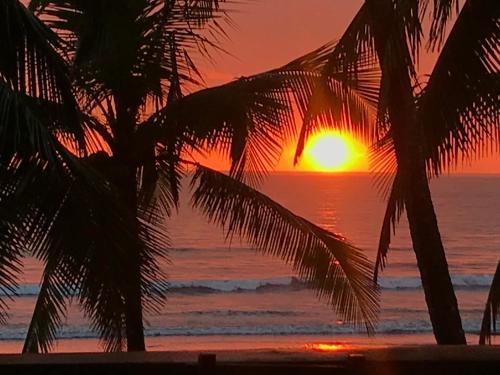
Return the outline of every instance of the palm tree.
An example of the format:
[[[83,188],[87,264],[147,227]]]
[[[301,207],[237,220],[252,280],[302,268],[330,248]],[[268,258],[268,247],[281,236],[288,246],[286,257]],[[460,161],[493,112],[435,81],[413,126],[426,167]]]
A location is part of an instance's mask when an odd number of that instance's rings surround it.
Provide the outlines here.
[[[305,102],[312,93],[315,69],[323,63],[330,45],[278,69],[186,95],[184,90],[197,88],[201,77],[191,56],[206,55],[209,48],[217,48],[216,42],[205,35],[223,36],[222,25],[227,16],[217,0],[39,0],[30,2],[30,12],[18,0],[4,0],[0,6],[1,48],[0,73],[0,287],[13,294],[22,256],[32,255],[45,262],[41,286],[23,352],[49,351],[64,317],[69,299],[77,300],[109,350],[120,350],[126,341],[128,351],[144,350],[143,309],[156,311],[165,300],[165,278],[157,262],[167,254],[169,239],[165,221],[177,208],[182,179],[192,170],[193,204],[230,235],[244,236],[261,252],[282,258],[347,321],[363,325],[372,332],[377,312],[377,292],[371,280],[371,264],[364,255],[341,236],[325,230],[296,215],[256,190],[264,175],[280,155],[280,144],[294,135],[294,120],[291,102]],[[218,151],[232,160],[229,175],[201,166],[196,160],[196,153]],[[353,100],[351,110],[364,120],[372,110],[366,102]],[[344,76],[340,70],[332,79],[340,88]],[[349,96],[355,99],[364,89],[358,85]],[[3,313],[8,301],[0,300]]]
[[[366,0],[331,55],[331,59],[323,69],[323,79],[319,81],[315,96],[310,103],[302,108],[307,115],[298,140],[297,159],[301,154],[306,137],[319,126],[328,123],[357,133],[374,143],[374,164],[377,170],[394,175],[381,234],[375,280],[379,269],[384,267],[394,224],[406,209],[412,240],[431,321],[438,344],[466,344],[465,338],[429,188],[429,176],[436,176],[454,166],[460,158],[469,159],[479,154],[488,152],[497,141],[500,122],[500,83],[499,78],[500,6],[497,0],[467,0],[445,43],[443,44],[447,24],[459,7],[457,0],[434,0],[432,8],[429,0]],[[369,59],[376,59],[381,72],[378,118],[367,128],[359,128],[357,123],[345,122],[336,107],[330,103],[328,79],[341,65],[355,71]],[[418,81],[415,66],[422,43],[422,20],[429,9],[433,10],[428,49],[441,49],[440,56],[425,86]]]
[[[491,345],[491,339],[492,331],[496,333],[496,324],[497,318],[500,312],[500,262],[499,262],[494,276],[487,300],[482,322],[480,334],[479,345],[485,345],[488,341]]]

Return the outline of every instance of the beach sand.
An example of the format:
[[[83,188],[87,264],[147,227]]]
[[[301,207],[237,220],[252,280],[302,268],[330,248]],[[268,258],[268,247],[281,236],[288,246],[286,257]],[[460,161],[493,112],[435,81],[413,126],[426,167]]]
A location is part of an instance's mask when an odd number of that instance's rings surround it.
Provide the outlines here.
[[[299,350],[252,350],[214,351],[216,358],[216,373],[214,361],[210,371],[204,372],[204,368],[199,361],[199,351],[182,351],[139,353],[104,353],[32,355],[0,355],[0,370],[2,374],[61,373],[87,373],[91,371],[94,375],[107,373],[140,374],[166,373],[183,374],[256,374],[307,374],[311,375],[322,374],[428,374],[500,374],[500,346],[480,346],[457,347],[428,345],[416,346],[371,349],[363,348],[342,348],[331,351]]]

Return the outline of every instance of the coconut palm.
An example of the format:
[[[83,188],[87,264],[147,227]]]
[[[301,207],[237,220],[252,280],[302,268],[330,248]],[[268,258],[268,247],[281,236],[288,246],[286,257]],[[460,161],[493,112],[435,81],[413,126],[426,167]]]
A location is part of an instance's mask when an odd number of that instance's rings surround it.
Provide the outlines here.
[[[480,334],[479,344],[482,345],[486,344],[487,342],[491,344],[491,336],[494,331],[496,334],[496,322],[500,312],[500,262],[499,262],[491,285],[487,300],[482,322]]]
[[[461,158],[467,160],[488,152],[497,141],[500,122],[500,83],[499,79],[500,5],[496,0],[466,0],[445,43],[446,25],[459,9],[460,2],[455,0],[366,0],[331,55],[331,60],[323,69],[323,80],[318,81],[316,93],[311,102],[302,109],[307,115],[298,141],[297,159],[301,154],[307,136],[321,125],[328,124],[357,133],[374,144],[374,167],[384,175],[394,176],[388,197],[388,204],[381,232],[375,280],[379,269],[384,267],[394,225],[406,209],[411,236],[431,321],[438,344],[466,344],[465,338],[429,188],[429,176],[436,176],[453,167]],[[339,110],[328,100],[331,96],[328,79],[341,65],[356,70],[360,64],[365,66],[367,56],[377,59],[381,73],[379,105],[377,118],[370,127],[362,128],[338,116]],[[428,48],[432,50],[440,49],[440,55],[426,84],[419,82],[415,67],[422,44],[422,20],[430,10],[432,18]]]
[[[109,350],[144,350],[143,310],[158,311],[165,299],[165,277],[158,261],[167,254],[169,239],[166,220],[177,208],[182,179],[192,172],[193,205],[230,235],[246,237],[258,251],[282,258],[344,319],[372,330],[377,311],[377,292],[371,281],[371,265],[363,253],[337,234],[325,230],[291,212],[256,190],[264,175],[280,155],[281,144],[294,135],[294,119],[291,103],[305,103],[311,94],[317,68],[322,65],[330,45],[282,67],[283,68],[184,95],[199,86],[202,78],[193,61],[207,55],[209,48],[216,48],[227,16],[219,0],[46,0],[31,1],[29,11],[18,0],[4,0],[0,6],[1,47],[6,53],[0,56],[0,184],[0,287],[13,296],[22,257],[33,255],[45,262],[41,286],[24,347],[25,352],[49,351],[71,300],[78,302]],[[373,104],[362,100],[364,90],[371,93],[371,83],[356,85],[349,94],[351,111],[361,121],[369,117]],[[232,161],[228,175],[199,165],[196,154],[217,151]],[[345,96],[343,88],[352,84],[339,69],[330,81],[338,83],[338,101]],[[4,313],[8,300],[2,299],[1,306]]]

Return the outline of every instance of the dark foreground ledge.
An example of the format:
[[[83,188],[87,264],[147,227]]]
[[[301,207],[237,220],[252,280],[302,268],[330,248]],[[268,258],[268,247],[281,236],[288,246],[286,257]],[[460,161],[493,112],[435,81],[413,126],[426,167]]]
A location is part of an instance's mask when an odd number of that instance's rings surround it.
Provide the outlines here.
[[[201,355],[196,352],[168,352],[89,354],[14,355],[0,355],[0,375],[38,374],[42,375],[77,374],[158,375],[162,374],[183,375],[223,375],[227,374],[248,375],[289,375],[301,374],[316,375],[385,374],[389,375],[404,374],[423,374],[427,375],[440,374],[489,374],[500,375],[500,347],[453,347],[420,346],[416,347],[391,348],[322,353],[307,351],[224,351]]]

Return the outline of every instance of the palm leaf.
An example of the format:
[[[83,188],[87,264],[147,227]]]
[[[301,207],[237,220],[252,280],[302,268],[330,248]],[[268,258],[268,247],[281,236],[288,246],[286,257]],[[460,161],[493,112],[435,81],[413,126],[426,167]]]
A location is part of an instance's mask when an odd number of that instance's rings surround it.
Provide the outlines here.
[[[378,292],[371,281],[372,265],[360,250],[351,245],[342,237],[325,230],[294,214],[258,191],[226,175],[198,165],[192,181],[193,191],[193,206],[199,208],[212,221],[223,227],[229,236],[235,234],[248,239],[258,251],[278,257],[292,265],[302,279],[317,292],[318,296],[325,299],[346,322],[364,325],[368,332],[372,333],[378,310]]]
[[[72,93],[71,84],[68,77],[68,69],[63,60],[57,53],[61,43],[56,34],[51,31],[30,12],[18,0],[4,0],[0,6],[0,36],[0,48],[2,52],[0,59],[0,82],[18,95],[36,99],[41,103],[52,103],[50,110],[45,106],[45,115],[50,114],[52,124],[57,125],[54,129],[66,134],[66,141],[71,141],[76,150],[84,150],[84,133],[79,121],[77,111],[77,105]]]
[[[418,119],[422,125],[425,139],[424,152],[429,161],[429,167],[435,175],[447,169],[453,168],[460,159],[467,160],[485,155],[494,150],[498,141],[498,131],[500,124],[500,9],[496,0],[477,1],[471,0],[466,2],[443,48],[424,92],[418,97]]]
[[[37,10],[40,16],[50,28],[62,36],[66,43],[65,48],[75,61],[75,78],[80,95],[87,100],[89,108],[102,107],[102,103],[112,95],[126,93],[136,108],[140,106],[147,110],[149,106],[158,109],[166,104],[165,87],[177,73],[183,83],[198,84],[201,76],[191,56],[193,54],[207,55],[210,48],[218,48],[213,38],[224,32],[219,19],[227,20],[227,14],[221,7],[223,0],[192,1],[176,0],[129,1],[121,0],[96,1],[90,0],[55,0],[31,2],[32,8]],[[109,117],[110,111],[104,114]]]
[[[49,351],[65,313],[67,300],[77,292],[85,296],[96,290],[111,303],[116,302],[103,292],[108,285],[99,287],[103,280],[103,274],[109,277],[115,269],[123,271],[118,264],[99,275],[89,265],[98,245],[101,257],[110,253],[120,257],[114,259],[127,259],[121,250],[129,237],[127,228],[123,221],[124,213],[116,204],[113,196],[101,178],[87,166],[83,166],[81,161],[73,160],[76,165],[71,167],[72,174],[63,174],[58,169],[49,169],[35,175],[37,183],[23,192],[22,201],[31,209],[25,217],[23,228],[23,239],[33,256],[41,260],[45,265],[43,282],[26,340],[24,351]],[[108,262],[108,266],[101,264],[101,269],[110,266]],[[110,289],[115,286],[108,282]]]
[[[373,280],[376,284],[380,272],[386,267],[387,259],[392,236],[395,232],[395,228],[401,217],[405,209],[404,190],[402,186],[401,178],[394,148],[394,143],[390,132],[382,139],[373,145],[370,150],[371,162],[371,168],[375,175],[374,182],[381,196],[385,198],[387,204],[381,229],[378,246]]]
[[[418,60],[423,33],[422,19],[426,12],[427,5],[425,0],[397,0],[395,5],[396,11],[396,16],[400,24],[399,28],[405,31],[406,38],[414,63]]]
[[[59,163],[61,154],[61,146],[56,138],[43,121],[37,115],[32,107],[26,102],[25,97],[12,91],[9,87],[0,82],[0,153],[3,163],[8,163],[12,157],[28,158],[37,155],[43,159],[51,163]]]
[[[387,256],[390,246],[392,233],[395,233],[395,227],[402,215],[405,207],[404,204],[404,192],[401,186],[401,177],[398,172],[394,177],[389,197],[388,196],[386,211],[384,217],[380,235],[373,278],[375,283],[377,282],[379,271],[381,271],[385,268],[387,260]]]
[[[0,169],[0,205],[2,214],[0,220],[0,287],[7,295],[14,295],[17,276],[20,271],[20,258],[28,253],[30,241],[34,238],[39,238],[43,225],[33,201],[40,191],[25,195],[39,180],[37,176],[46,173],[47,169],[57,169],[67,175],[70,156],[61,144],[58,139],[64,142],[78,152],[84,149],[83,131],[77,115],[77,106],[72,94],[66,65],[56,52],[60,42],[56,35],[51,32],[18,1],[5,0],[0,5],[1,32],[0,47],[3,52],[0,58]],[[7,305],[5,299],[0,297],[0,318],[4,318]]]
[[[483,345],[487,342],[491,344],[491,338],[492,332],[496,332],[496,320],[499,315],[500,309],[500,262],[499,262],[493,279],[485,309],[481,327],[479,344]]]
[[[92,326],[99,334],[105,345],[106,350],[121,350],[124,345],[124,334],[125,296],[130,286],[128,280],[122,276],[131,269],[132,258],[125,252],[131,241],[140,241],[139,267],[141,272],[140,284],[145,308],[156,312],[165,299],[165,278],[158,265],[158,260],[165,256],[168,243],[165,231],[141,219],[135,222],[121,206],[111,182],[95,170],[106,171],[104,164],[110,159],[97,156],[85,160],[73,161],[77,166],[70,166],[71,174],[62,174],[57,170],[50,170],[35,175],[37,183],[32,184],[24,193],[22,202],[30,208],[21,227],[23,240],[34,255],[45,263],[44,278],[26,341],[25,351],[49,351],[63,318],[67,301],[74,296],[79,301]],[[135,237],[131,222],[139,226],[139,238]]]
[[[22,265],[21,260],[27,249],[23,240],[22,232],[23,212],[16,199],[11,199],[26,181],[14,170],[0,163],[0,180],[2,183],[0,193],[0,235],[0,324],[4,324],[7,318],[8,300],[16,294],[16,289],[18,277],[22,271]]]
[[[432,22],[429,34],[429,48],[434,49],[442,45],[445,37],[447,24],[454,15],[459,13],[460,0],[433,0],[432,15]],[[429,0],[424,1],[429,4],[430,0]]]
[[[269,170],[277,161],[281,153],[281,146],[293,132],[293,120],[288,102],[288,87],[284,75],[270,73],[248,78],[243,78],[225,85],[200,91],[182,98],[153,115],[149,122],[160,132],[158,140],[166,142],[171,137],[190,139],[189,144],[199,148],[214,149],[232,160],[231,175],[242,177],[244,171],[249,170],[251,178],[258,178],[259,172]]]
[[[46,196],[55,194],[58,185],[62,186],[79,174],[85,179],[89,177],[86,171],[76,164],[74,158],[51,134],[28,109],[18,105],[16,95],[8,90],[0,90],[0,96],[4,101],[0,133],[6,159],[0,159],[0,209],[2,213],[0,220],[0,288],[12,292],[20,266],[19,259],[27,254],[43,240],[50,227],[46,212],[41,212],[40,204]],[[62,194],[52,200],[53,204],[48,215],[54,215],[62,199]],[[0,297],[0,317],[3,317],[7,306],[4,299]],[[81,181],[84,186],[89,186],[89,180]],[[56,175],[61,175],[58,179],[51,178]]]
[[[327,127],[355,134],[369,143],[373,142],[378,135],[375,127],[381,79],[372,31],[371,22],[371,11],[367,3],[364,3],[342,37],[328,52],[321,65],[317,69],[319,75],[313,83],[313,87],[309,97],[298,103],[304,120],[298,138],[295,162],[299,159],[304,149],[306,140],[313,133]]]
[[[253,185],[258,185],[262,180],[262,173],[272,169],[281,156],[282,146],[295,137],[295,120],[291,103],[296,103],[299,109],[304,111],[310,99],[319,75],[315,71],[324,64],[332,45],[327,45],[280,68],[254,76],[241,78],[225,85],[200,91],[169,104],[150,118],[146,124],[157,129],[158,139],[165,143],[167,139],[176,138],[190,139],[190,146],[208,150],[215,150],[225,156],[229,157],[232,162],[230,174],[239,179],[244,179]],[[355,95],[345,95],[341,80],[346,74],[340,70],[332,76],[328,90],[334,90],[350,100],[348,105],[339,104],[341,111],[346,107],[352,118],[366,119],[367,113],[366,97],[361,99]],[[343,121],[348,118],[345,111],[340,115]],[[334,118],[340,118],[336,113]]]
[[[140,216],[148,222],[159,224],[163,224],[164,220],[171,216],[172,210],[178,208],[181,185],[185,172],[178,155],[172,154],[164,151],[156,157],[156,163],[152,166],[144,166],[140,175],[139,198],[139,204]]]
[[[72,295],[71,280],[64,280],[64,276],[57,275],[57,267],[50,264],[54,261],[59,262],[62,258],[52,258],[46,265],[40,290],[28,330],[22,352],[25,353],[47,353],[52,349],[57,336],[57,332],[62,324],[67,311],[67,299]],[[62,278],[65,282],[60,282]],[[65,283],[69,281],[70,285]]]

